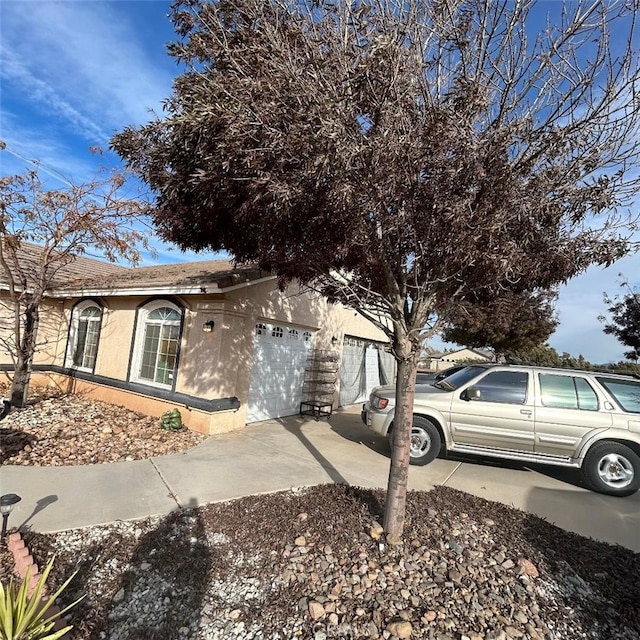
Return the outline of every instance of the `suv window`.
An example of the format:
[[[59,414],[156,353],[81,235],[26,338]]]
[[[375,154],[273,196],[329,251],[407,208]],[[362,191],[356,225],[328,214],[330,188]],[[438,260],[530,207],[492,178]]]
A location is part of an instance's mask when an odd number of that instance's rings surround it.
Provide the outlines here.
[[[596,411],[598,410],[598,399],[596,393],[584,378],[565,375],[544,374],[540,372],[539,377],[541,392],[541,402],[543,406],[555,408]]]
[[[638,382],[601,377],[596,378],[614,398],[625,411],[633,413],[640,413],[640,382]]]
[[[499,403],[520,404],[524,404],[526,399],[528,380],[528,373],[519,371],[496,371],[488,374],[471,387],[472,388],[480,391],[481,395],[479,401]]]

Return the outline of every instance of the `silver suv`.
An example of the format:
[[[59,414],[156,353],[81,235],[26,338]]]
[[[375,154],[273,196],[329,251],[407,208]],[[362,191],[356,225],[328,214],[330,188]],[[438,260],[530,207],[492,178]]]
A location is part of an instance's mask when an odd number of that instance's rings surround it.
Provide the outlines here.
[[[585,482],[592,490],[615,496],[628,496],[640,489],[640,380],[633,376],[519,365],[472,365],[434,384],[416,386],[410,456],[412,464],[425,464],[434,460],[443,447],[446,451],[569,467],[580,468]],[[395,387],[377,387],[363,408],[362,418],[367,426],[380,435],[393,437]]]

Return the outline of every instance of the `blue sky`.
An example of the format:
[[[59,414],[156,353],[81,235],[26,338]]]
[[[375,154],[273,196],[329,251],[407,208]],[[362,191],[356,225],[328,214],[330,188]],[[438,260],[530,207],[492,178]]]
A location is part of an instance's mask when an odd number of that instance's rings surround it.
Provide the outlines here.
[[[54,183],[59,175],[78,182],[89,180],[95,174],[98,164],[118,165],[117,157],[109,153],[100,159],[88,151],[91,145],[100,145],[106,150],[111,136],[128,124],[142,124],[151,118],[150,110],[161,114],[163,100],[170,95],[173,79],[179,72],[174,61],[166,55],[165,45],[175,37],[168,17],[170,2],[162,0],[67,0],[63,2],[44,0],[0,0],[0,138],[6,142],[9,151],[0,152],[0,174],[7,175],[23,172],[27,165],[26,159],[37,159]],[[559,352],[581,353],[593,363],[622,360],[624,348],[613,338],[604,334],[596,317],[605,311],[602,292],[617,293],[620,272],[632,282],[640,283],[640,253],[626,258],[608,269],[593,268],[561,289],[557,308],[561,325],[549,341]],[[212,257],[205,255],[181,254],[177,249],[158,243],[158,263]]]

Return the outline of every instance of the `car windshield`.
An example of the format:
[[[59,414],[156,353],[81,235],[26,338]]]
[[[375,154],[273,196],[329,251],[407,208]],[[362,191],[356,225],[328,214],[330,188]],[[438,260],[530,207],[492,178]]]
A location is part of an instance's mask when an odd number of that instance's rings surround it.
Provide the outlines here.
[[[488,368],[485,366],[471,365],[435,383],[433,386],[448,391],[455,391],[469,381],[485,371]]]

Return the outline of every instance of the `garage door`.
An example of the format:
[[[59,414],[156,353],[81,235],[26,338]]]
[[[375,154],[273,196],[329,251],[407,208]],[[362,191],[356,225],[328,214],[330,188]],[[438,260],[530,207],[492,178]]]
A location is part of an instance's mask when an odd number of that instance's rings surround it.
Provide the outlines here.
[[[352,337],[346,336],[344,341],[342,359],[340,370],[340,406],[346,406],[364,401],[375,386],[392,383],[394,378],[394,358],[389,354],[385,353],[383,344],[374,344]]]
[[[302,395],[305,367],[313,345],[314,333],[306,329],[282,324],[258,323],[255,329],[254,357],[253,361],[248,402],[247,423],[282,417],[298,413]]]

